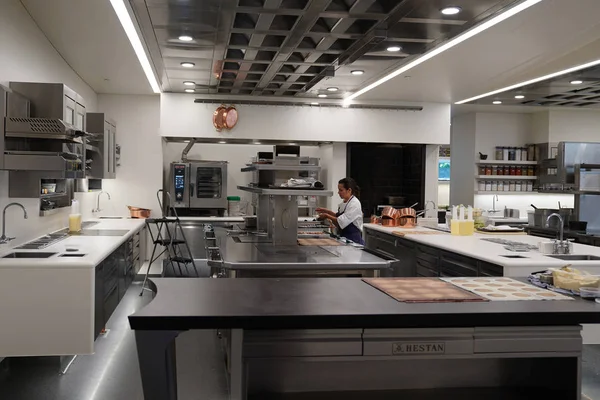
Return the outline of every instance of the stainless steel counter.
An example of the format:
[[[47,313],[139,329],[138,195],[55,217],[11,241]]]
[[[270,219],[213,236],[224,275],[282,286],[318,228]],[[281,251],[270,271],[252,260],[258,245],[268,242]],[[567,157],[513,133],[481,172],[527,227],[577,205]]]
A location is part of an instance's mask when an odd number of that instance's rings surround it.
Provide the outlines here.
[[[251,276],[272,276],[275,271],[284,275],[328,275],[345,276],[349,275],[378,276],[380,270],[388,269],[395,260],[381,258],[362,249],[347,245],[335,246],[277,246],[270,243],[246,243],[240,242],[233,237],[222,238],[219,245],[223,263],[223,267],[239,277],[241,272],[248,276],[247,272],[252,271]]]

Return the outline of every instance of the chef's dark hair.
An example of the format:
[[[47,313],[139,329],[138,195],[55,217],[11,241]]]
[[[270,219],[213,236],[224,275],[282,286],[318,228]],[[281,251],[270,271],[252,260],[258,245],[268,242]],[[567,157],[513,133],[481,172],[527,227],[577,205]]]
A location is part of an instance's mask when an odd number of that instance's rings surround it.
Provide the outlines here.
[[[354,179],[349,177],[348,177],[341,179],[338,183],[343,185],[343,186],[346,190],[351,189],[352,193],[355,197],[359,197],[360,195],[360,188]]]

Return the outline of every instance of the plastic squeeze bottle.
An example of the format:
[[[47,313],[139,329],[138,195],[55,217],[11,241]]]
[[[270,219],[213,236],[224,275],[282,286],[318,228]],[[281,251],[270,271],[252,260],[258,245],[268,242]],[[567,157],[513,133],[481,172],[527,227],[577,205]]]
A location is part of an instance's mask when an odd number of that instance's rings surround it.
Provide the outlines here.
[[[82,216],[80,212],[80,206],[78,200],[72,200],[71,211],[69,215],[69,232],[80,232],[82,228],[81,229],[82,223]]]

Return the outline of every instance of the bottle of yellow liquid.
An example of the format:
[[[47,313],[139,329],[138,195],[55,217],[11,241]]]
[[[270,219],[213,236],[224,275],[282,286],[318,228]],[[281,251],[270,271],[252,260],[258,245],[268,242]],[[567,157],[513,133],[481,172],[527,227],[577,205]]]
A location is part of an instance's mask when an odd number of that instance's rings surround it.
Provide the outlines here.
[[[69,215],[69,232],[73,233],[80,232],[82,228],[82,216],[80,212],[79,202],[76,200],[72,200],[71,211]]]

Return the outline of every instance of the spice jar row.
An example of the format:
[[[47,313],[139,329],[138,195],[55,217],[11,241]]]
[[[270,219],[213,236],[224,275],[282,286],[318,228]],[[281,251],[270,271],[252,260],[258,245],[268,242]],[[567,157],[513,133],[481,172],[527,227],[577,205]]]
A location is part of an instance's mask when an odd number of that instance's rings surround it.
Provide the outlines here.
[[[492,192],[533,192],[533,181],[501,181],[503,180],[495,181],[486,181],[482,180],[478,182],[478,191],[481,192],[489,191]]]
[[[532,144],[524,147],[517,147],[495,146],[495,160],[516,161],[535,161],[536,146]]]
[[[478,174],[481,176],[487,175],[492,176],[504,175],[509,176],[536,176],[536,166],[530,165],[531,166],[508,165],[480,165]]]

